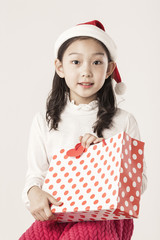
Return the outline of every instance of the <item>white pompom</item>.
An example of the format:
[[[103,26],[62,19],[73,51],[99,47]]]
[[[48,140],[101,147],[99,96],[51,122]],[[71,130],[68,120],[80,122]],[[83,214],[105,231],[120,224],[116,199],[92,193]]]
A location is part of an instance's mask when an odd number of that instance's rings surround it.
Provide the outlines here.
[[[115,91],[117,95],[123,95],[124,94],[126,90],[126,86],[125,83],[121,82],[119,83],[117,83],[115,87]]]

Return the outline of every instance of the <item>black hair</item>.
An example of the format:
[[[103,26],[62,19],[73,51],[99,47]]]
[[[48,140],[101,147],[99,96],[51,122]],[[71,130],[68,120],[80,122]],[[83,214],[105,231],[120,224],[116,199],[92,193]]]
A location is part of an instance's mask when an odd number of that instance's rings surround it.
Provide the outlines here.
[[[97,121],[93,124],[92,129],[93,127],[93,132],[97,134],[98,137],[103,137],[102,131],[105,129],[109,129],[113,124],[112,120],[117,110],[117,106],[116,99],[113,89],[112,84],[112,79],[110,75],[105,81],[103,86],[101,88],[97,93],[98,104]],[[65,79],[60,78],[56,71],[53,79],[52,88],[47,98],[46,105],[46,119],[49,126],[50,123],[50,132],[52,129],[57,130],[58,130],[58,124],[61,120],[60,116],[65,107],[67,100],[66,93],[70,94],[69,93],[69,89],[70,90],[66,84]],[[77,40],[81,40],[91,38],[86,36],[81,36],[79,37],[74,37],[69,39],[63,43],[59,49],[57,58],[58,58],[61,62],[65,51],[69,46],[72,43]],[[104,44],[98,40],[97,40],[103,47],[105,50],[108,57],[108,60],[110,63],[111,59],[110,54],[108,50]]]

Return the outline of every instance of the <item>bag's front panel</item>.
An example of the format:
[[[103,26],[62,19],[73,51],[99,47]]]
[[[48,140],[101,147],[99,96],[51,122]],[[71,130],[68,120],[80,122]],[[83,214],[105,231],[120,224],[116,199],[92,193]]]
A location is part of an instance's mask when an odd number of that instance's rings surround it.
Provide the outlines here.
[[[68,157],[65,149],[61,149],[53,155],[53,158],[50,164],[49,170],[46,176],[44,184],[42,189],[48,192],[56,198],[64,203],[62,207],[59,207],[52,205],[51,210],[60,217],[61,221],[79,221],[84,218],[79,216],[79,212],[85,213],[85,217],[84,220],[103,220],[107,218],[108,214],[113,212],[117,208],[118,190],[118,185],[120,174],[120,167],[122,147],[122,134],[117,134],[113,138],[105,139],[106,145],[102,142],[92,145],[79,157]],[[69,213],[70,218],[68,220],[68,213],[74,212],[73,217]]]

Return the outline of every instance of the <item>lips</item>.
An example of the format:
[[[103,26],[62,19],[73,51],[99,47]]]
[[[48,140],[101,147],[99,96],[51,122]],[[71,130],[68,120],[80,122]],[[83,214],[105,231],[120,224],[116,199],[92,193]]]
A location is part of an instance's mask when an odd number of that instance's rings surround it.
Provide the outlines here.
[[[93,85],[93,83],[89,82],[82,82],[78,84],[85,85]]]

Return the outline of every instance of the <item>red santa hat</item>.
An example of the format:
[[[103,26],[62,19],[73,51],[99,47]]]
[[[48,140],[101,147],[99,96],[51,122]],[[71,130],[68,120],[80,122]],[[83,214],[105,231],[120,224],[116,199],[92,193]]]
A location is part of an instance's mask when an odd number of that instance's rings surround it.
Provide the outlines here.
[[[111,37],[107,34],[104,27],[102,23],[97,20],[94,20],[89,22],[83,23],[81,23],[63,32],[59,37],[55,43],[55,57],[57,58],[59,48],[64,42],[71,38],[81,36],[86,36],[94,38],[102,42],[107,48],[110,54],[111,58],[111,60],[115,62],[117,57],[117,48],[114,42]],[[112,74],[112,78],[116,81],[115,92],[119,95],[124,94],[126,87],[126,85],[122,82],[117,66],[116,66],[114,71]]]

